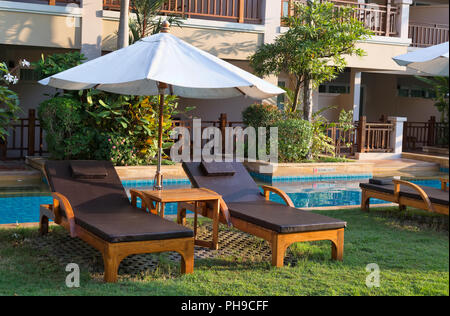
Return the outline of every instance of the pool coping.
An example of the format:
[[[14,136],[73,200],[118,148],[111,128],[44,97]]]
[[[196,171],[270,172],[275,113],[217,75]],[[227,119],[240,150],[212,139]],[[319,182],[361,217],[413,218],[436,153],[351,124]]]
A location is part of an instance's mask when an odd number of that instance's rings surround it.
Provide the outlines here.
[[[253,162],[245,161],[244,164],[252,176],[259,180],[270,183],[279,182],[292,182],[296,181],[303,182],[333,180],[350,180],[370,178],[373,177],[374,163],[370,162],[353,161],[347,162],[295,163],[280,163],[276,164],[263,161],[255,161]]]

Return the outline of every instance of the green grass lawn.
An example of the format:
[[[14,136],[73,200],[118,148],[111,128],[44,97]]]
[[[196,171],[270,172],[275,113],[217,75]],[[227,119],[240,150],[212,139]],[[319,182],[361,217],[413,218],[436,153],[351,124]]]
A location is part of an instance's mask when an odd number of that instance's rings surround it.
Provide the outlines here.
[[[66,288],[65,283],[66,274],[65,268],[55,257],[33,246],[32,240],[38,238],[37,228],[0,229],[0,294],[5,295],[449,295],[449,249],[448,230],[437,230],[429,225],[423,225],[414,212],[400,216],[391,207],[369,213],[363,213],[359,209],[316,212],[348,221],[345,237],[344,262],[337,262],[330,260],[330,242],[295,243],[288,251],[297,259],[297,265],[274,269],[268,262],[253,258],[235,256],[196,260],[194,274],[179,276],[177,265],[170,262],[161,254],[158,269],[144,275],[121,278],[118,284],[105,284],[101,281],[102,275],[92,274],[81,269],[81,288]],[[369,263],[376,263],[380,268],[380,287],[367,288],[365,281],[369,273],[364,270]],[[58,227],[54,227],[50,233],[66,234]],[[448,217],[443,219],[448,224]],[[255,246],[258,241],[255,237]]]

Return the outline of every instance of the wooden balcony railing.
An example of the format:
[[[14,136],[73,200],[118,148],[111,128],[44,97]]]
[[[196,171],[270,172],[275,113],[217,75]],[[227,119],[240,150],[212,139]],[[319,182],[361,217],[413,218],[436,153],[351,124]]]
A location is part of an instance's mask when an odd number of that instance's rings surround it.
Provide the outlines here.
[[[18,2],[33,3],[38,4],[57,5],[62,6],[73,3],[79,5],[80,5],[81,1],[82,0],[7,0],[9,1]]]
[[[382,36],[394,36],[398,34],[397,29],[397,21],[399,13],[399,10],[397,6],[392,5],[392,0],[386,0],[386,5],[381,5],[373,3],[367,3],[363,4],[350,0],[345,1],[341,0],[322,0],[332,2],[337,7],[351,7],[355,10],[353,16],[359,21],[363,22],[366,27],[374,32],[375,35]],[[293,3],[295,2],[306,3],[306,0],[282,0],[282,16],[286,17],[293,14]]]
[[[392,134],[395,130],[394,124],[389,122],[377,123],[369,123],[364,115],[357,124],[357,151],[361,153],[374,152],[393,152],[394,148],[394,144],[392,142]]]
[[[47,152],[44,146],[43,130],[37,117],[36,116],[36,110],[30,109],[28,112],[28,117],[19,119],[11,125],[8,130],[9,134],[6,141],[2,141],[0,138],[0,160],[15,159],[23,159],[26,155],[31,156],[38,154],[41,156]]]
[[[189,18],[197,18],[235,22],[242,23],[261,24],[262,21],[261,16],[263,0],[169,0],[164,3],[161,9],[160,13],[164,15],[177,15]],[[120,10],[120,0],[103,0],[103,6],[105,10],[112,10],[116,11]]]
[[[420,149],[425,146],[433,146],[446,144],[448,147],[449,131],[449,124],[442,122],[436,122],[436,118],[433,116],[426,122],[405,122],[403,132],[404,132],[403,139],[403,150],[407,151],[412,150],[414,151]]]
[[[439,24],[427,24],[423,23],[409,22],[409,36],[412,40],[411,46],[418,47],[426,47],[435,45],[443,43],[449,41],[449,25]]]
[[[357,142],[356,137],[357,133],[356,132],[357,130],[356,125],[349,129],[347,129],[339,125],[336,121],[335,123],[331,123],[327,124],[326,129],[326,135],[332,140],[331,144],[335,149],[334,153],[336,157],[347,156],[353,156],[355,151],[355,145]]]

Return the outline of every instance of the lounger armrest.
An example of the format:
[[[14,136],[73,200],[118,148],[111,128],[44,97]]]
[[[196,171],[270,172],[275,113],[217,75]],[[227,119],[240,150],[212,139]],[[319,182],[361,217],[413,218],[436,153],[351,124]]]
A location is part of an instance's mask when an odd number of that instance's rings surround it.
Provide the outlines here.
[[[220,210],[222,213],[227,223],[228,228],[229,227],[233,227],[232,222],[228,207],[225,201],[221,198],[220,199]]]
[[[131,203],[133,207],[137,207],[137,198],[139,197],[141,200],[141,209],[145,210],[148,209],[150,213],[151,212],[156,208],[150,200],[141,192],[137,190],[133,189],[130,190],[131,199]]]
[[[221,196],[219,203],[220,201],[220,211],[224,217],[227,223],[228,228],[229,227],[233,227],[232,222],[228,207],[226,203]],[[205,188],[201,188],[204,190],[206,190],[212,193],[217,194],[215,191]]]
[[[393,181],[394,185],[394,193],[396,201],[399,201],[400,187],[400,185],[404,185],[409,187],[417,191],[427,206],[428,211],[433,212],[434,212],[434,208],[428,196],[424,190],[417,185],[413,183],[407,181],[394,179]]]
[[[61,223],[61,215],[60,210],[62,209],[65,213],[69,225],[69,229],[71,237],[76,237],[77,235],[76,229],[75,218],[73,210],[71,205],[67,198],[63,195],[57,192],[52,192],[53,201],[53,205],[52,209],[55,217],[54,219],[55,223]]]
[[[264,185],[263,184],[262,188],[264,191],[264,195],[267,201],[270,197],[270,192],[276,193],[278,195],[283,199],[287,206],[294,207],[295,207],[294,204],[291,199],[285,192],[278,188],[272,186]]]
[[[449,183],[449,179],[441,178],[440,177],[441,184],[441,188],[443,191],[447,191],[448,189],[447,184]]]

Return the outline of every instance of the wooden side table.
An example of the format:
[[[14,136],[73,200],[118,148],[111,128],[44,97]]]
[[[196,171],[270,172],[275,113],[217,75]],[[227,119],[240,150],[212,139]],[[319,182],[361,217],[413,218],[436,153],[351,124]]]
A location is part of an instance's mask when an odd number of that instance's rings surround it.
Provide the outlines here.
[[[153,213],[157,214],[158,203],[160,207],[160,211],[159,215],[164,218],[164,209],[166,203],[182,203],[180,202],[191,203],[194,205],[194,232],[195,244],[203,247],[207,247],[215,250],[218,249],[218,239],[219,217],[221,195],[205,188],[191,188],[187,189],[152,190],[139,191],[134,189],[130,190],[131,196],[131,204],[136,207],[136,197],[140,197],[142,200],[142,204],[143,208],[148,208]],[[199,202],[210,202],[213,207],[213,226],[212,241],[196,240],[197,230],[197,218],[199,210]],[[180,218],[180,214],[178,214],[178,218]]]

